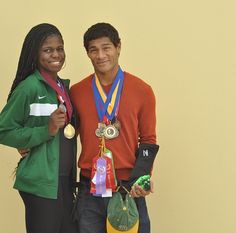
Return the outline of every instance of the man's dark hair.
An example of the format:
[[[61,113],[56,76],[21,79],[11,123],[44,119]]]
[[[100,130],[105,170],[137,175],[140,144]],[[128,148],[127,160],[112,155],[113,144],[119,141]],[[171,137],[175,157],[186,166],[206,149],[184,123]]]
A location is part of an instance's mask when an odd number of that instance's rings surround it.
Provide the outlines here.
[[[12,93],[19,83],[25,79],[28,76],[33,73],[34,73],[38,66],[38,58],[39,50],[42,45],[46,39],[50,36],[55,35],[60,36],[63,41],[62,36],[59,30],[54,25],[46,23],[42,23],[33,27],[28,33],[25,38],[20,55],[19,61],[18,62],[18,66],[15,78],[8,96],[8,101]]]
[[[116,48],[120,42],[120,40],[118,32],[111,24],[107,23],[98,23],[93,25],[85,32],[84,37],[84,46],[87,52],[88,50],[89,42],[92,40],[104,37],[108,37],[114,45]]]

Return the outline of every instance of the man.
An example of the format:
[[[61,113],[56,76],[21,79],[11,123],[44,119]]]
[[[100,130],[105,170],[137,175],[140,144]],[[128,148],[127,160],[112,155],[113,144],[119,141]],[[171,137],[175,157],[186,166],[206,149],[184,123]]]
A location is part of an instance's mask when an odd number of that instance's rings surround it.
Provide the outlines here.
[[[139,216],[139,233],[150,233],[150,222],[144,197],[153,191],[153,186],[148,191],[137,185],[133,185],[137,178],[151,171],[153,161],[158,150],[156,143],[156,132],[155,97],[151,87],[140,79],[126,72],[123,72],[118,62],[121,49],[121,43],[117,30],[111,25],[107,23],[97,23],[89,28],[84,35],[84,46],[91,61],[94,68],[94,73],[71,87],[71,97],[78,114],[79,122],[78,129],[82,148],[78,163],[79,168],[81,169],[78,205],[78,225],[81,233],[106,233],[107,205],[117,183],[129,189],[132,186],[130,193],[135,199],[138,208]],[[115,168],[110,170],[109,162]],[[103,176],[103,168],[105,168],[105,176]]]

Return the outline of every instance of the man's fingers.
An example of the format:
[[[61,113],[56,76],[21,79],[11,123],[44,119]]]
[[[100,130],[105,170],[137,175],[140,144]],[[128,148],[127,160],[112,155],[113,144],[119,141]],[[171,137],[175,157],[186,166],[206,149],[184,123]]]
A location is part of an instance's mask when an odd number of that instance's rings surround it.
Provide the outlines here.
[[[137,197],[135,198],[140,197],[144,197],[149,194],[150,194],[151,190],[145,191],[147,190],[144,190],[141,186],[137,185],[133,185],[131,191],[131,193],[130,191],[132,197]]]

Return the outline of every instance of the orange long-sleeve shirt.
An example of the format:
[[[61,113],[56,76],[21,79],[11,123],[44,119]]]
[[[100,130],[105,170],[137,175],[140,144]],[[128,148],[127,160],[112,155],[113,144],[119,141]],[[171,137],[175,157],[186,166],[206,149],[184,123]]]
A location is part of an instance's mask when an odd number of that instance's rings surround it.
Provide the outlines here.
[[[106,140],[106,147],[112,151],[117,178],[120,180],[128,180],[132,169],[135,163],[135,153],[140,143],[156,144],[156,125],[155,102],[155,96],[150,86],[140,79],[124,71],[124,82],[121,95],[117,117],[121,125],[120,133],[118,137],[110,140]],[[79,158],[78,165],[83,175],[90,178],[92,166],[92,159],[99,154],[100,139],[95,134],[95,130],[97,129],[99,120],[98,114],[96,108],[92,85],[93,74],[71,87],[71,98],[78,113],[79,121],[78,132],[79,130],[82,151]],[[110,88],[109,86],[104,88],[105,92]]]

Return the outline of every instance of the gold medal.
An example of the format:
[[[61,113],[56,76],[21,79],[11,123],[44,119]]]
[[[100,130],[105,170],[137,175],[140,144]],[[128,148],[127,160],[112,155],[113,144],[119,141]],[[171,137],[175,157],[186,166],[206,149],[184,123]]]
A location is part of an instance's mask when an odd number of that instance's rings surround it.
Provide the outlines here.
[[[75,130],[73,126],[69,123],[69,125],[68,123],[64,129],[64,136],[69,139],[73,138],[75,135]]]

